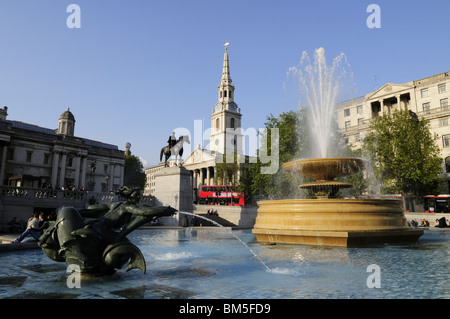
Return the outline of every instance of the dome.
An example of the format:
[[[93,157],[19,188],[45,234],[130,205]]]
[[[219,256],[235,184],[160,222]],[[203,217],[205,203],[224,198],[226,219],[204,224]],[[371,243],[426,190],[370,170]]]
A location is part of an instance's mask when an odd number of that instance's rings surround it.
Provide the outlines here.
[[[68,109],[63,113],[62,114],[59,119],[60,120],[68,120],[76,122],[75,121],[74,115],[70,112],[70,108],[66,108]]]

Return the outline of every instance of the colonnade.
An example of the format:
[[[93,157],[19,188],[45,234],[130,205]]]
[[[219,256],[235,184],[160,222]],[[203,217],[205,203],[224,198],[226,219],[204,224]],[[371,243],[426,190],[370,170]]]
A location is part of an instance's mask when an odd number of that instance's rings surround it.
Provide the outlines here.
[[[191,170],[192,172],[192,181],[193,189],[199,189],[201,186],[206,185],[214,185],[214,178],[217,175],[215,167],[211,166],[207,166],[209,167],[204,167]]]
[[[75,153],[73,158],[74,164],[69,168],[67,164],[68,151],[54,150],[51,170],[50,181],[53,187],[61,187],[65,185],[67,177],[73,181],[73,185],[77,190],[81,187],[86,187],[89,182],[104,184],[106,192],[114,188],[115,184],[123,184],[124,169],[124,165],[111,162],[107,160],[98,162],[94,158],[91,162],[96,161],[96,166],[94,170],[92,164],[89,162],[87,153]],[[106,172],[104,169],[99,169],[98,166],[103,164],[103,165],[107,166]],[[75,168],[74,176],[68,175],[67,172],[70,169],[72,173]],[[96,191],[104,191],[97,187]],[[119,172],[115,172],[118,168]]]

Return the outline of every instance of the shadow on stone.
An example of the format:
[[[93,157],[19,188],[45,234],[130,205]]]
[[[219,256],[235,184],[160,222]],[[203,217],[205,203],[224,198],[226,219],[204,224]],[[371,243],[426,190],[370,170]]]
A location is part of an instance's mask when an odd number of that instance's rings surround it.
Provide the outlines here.
[[[131,299],[186,299],[196,294],[194,292],[162,285],[144,285],[142,286],[116,291],[111,292],[111,293],[124,298]]]
[[[19,287],[21,287],[27,278],[26,276],[13,276],[11,277],[0,277],[0,286]]]

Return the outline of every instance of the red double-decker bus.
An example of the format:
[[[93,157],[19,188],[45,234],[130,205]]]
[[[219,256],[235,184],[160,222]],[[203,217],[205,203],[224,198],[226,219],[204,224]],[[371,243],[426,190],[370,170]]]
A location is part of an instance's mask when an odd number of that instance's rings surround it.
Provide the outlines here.
[[[222,185],[212,185],[206,186],[206,185],[201,187],[199,197],[199,204],[214,205],[222,205],[245,206],[244,193],[236,190],[238,186]]]
[[[442,195],[436,195],[438,196],[430,195],[424,196],[424,209],[426,213],[450,213],[450,194],[444,194]]]

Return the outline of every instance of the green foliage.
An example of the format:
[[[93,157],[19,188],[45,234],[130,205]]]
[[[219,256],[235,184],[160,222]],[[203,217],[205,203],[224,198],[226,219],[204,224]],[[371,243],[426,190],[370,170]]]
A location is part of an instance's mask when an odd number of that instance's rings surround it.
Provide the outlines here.
[[[235,151],[234,155],[234,159],[233,162],[227,162],[226,159],[226,154],[224,154],[222,159],[222,163],[217,163],[216,166],[216,175],[217,173],[216,180],[217,178],[216,183],[223,184],[228,184],[232,183],[233,185],[237,182],[233,180],[235,175],[238,171],[240,166],[239,165],[237,157],[237,153]]]
[[[138,188],[142,191],[144,190],[146,182],[146,176],[144,170],[143,165],[140,159],[134,155],[130,155],[125,158],[124,179],[124,185],[133,188]]]
[[[265,124],[266,134],[262,139],[263,143],[262,147],[266,147],[270,152],[271,148],[271,129],[278,128],[279,132],[279,163],[281,164],[300,157],[300,156],[307,143],[305,136],[306,125],[305,114],[303,110],[299,110],[298,112],[292,111],[281,113],[278,118],[271,114],[269,115]],[[250,165],[247,170],[244,178],[240,183],[245,185],[246,194],[251,198],[259,198],[263,197],[278,198],[282,198],[297,197],[301,191],[298,188],[299,183],[298,178],[280,169],[274,174],[261,174],[261,167],[268,165],[260,162],[258,153],[258,162]]]
[[[338,180],[344,182],[349,183],[353,187],[340,190],[340,196],[348,197],[353,196],[357,197],[363,195],[367,192],[369,185],[368,177],[364,175],[367,173],[363,170],[355,174],[343,177],[338,178]],[[362,150],[360,149],[353,150],[349,147],[345,147],[342,151],[342,157],[347,157],[362,158]]]
[[[429,122],[423,118],[419,119],[407,111],[396,111],[390,116],[378,117],[372,121],[369,132],[365,139],[363,146],[364,153],[368,155],[374,164],[375,173],[381,180],[384,186],[383,191],[387,193],[397,193],[419,195],[438,192],[439,182],[437,176],[441,171],[441,160],[438,147],[435,142],[438,136],[432,136],[428,127]]]

